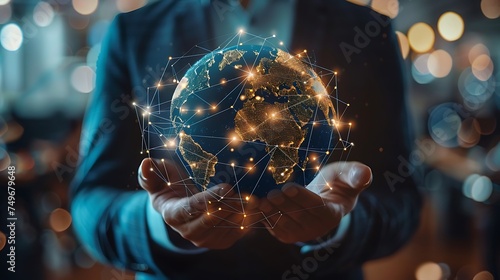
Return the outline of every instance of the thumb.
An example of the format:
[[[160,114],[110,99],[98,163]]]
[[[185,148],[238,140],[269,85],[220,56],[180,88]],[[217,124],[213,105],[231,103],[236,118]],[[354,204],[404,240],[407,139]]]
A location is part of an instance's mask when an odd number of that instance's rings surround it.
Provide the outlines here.
[[[330,188],[334,185],[338,187],[344,186],[344,190],[350,189],[349,193],[356,195],[358,194],[371,184],[372,178],[372,174],[371,170],[368,166],[358,162],[336,162],[327,165],[319,171],[320,172],[307,187],[307,188],[316,193],[320,193],[325,190],[325,186],[329,186]]]
[[[353,188],[360,192],[366,188],[371,184],[373,177],[371,169],[366,165],[359,162],[346,162],[347,167],[341,169],[345,169],[345,176],[341,179]],[[344,163],[340,163],[341,166]]]
[[[151,194],[161,191],[164,187],[166,180],[165,176],[160,170],[160,165],[162,166],[164,164],[156,160],[149,158],[145,158],[141,163],[138,169],[138,179],[140,186]]]

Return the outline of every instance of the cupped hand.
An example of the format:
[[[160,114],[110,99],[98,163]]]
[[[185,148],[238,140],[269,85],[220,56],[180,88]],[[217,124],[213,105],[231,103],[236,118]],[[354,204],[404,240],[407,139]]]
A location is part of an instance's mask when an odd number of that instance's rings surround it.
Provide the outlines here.
[[[261,199],[259,208],[268,217],[265,224],[270,233],[282,242],[287,243],[304,242],[311,241],[332,231],[340,222],[343,216],[350,212],[355,207],[359,194],[371,184],[372,176],[371,169],[367,166],[358,162],[335,162],[324,166],[312,182],[305,187],[291,183],[286,184],[281,190],[274,190],[268,193],[267,198]]]
[[[200,192],[181,166],[170,160],[162,160],[144,159],[139,168],[139,182],[142,188],[148,192],[152,205],[162,216],[165,222],[185,239],[197,246],[212,249],[224,249],[231,246],[248,232],[251,225],[255,224],[260,216],[253,212],[258,210],[259,200],[253,196],[248,198],[234,192],[230,185],[219,185]]]

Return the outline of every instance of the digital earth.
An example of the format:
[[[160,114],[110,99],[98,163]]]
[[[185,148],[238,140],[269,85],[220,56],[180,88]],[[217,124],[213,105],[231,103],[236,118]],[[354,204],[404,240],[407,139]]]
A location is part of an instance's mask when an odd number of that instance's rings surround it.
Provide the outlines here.
[[[300,56],[290,54],[276,47],[257,45],[239,45],[209,52],[189,68],[177,85],[170,104],[169,117],[176,135],[176,152],[199,189],[203,190],[221,183],[231,184],[239,192],[264,197],[270,190],[280,188],[287,182],[294,182],[305,186],[313,179],[319,170],[328,160],[333,150],[344,147],[337,129],[338,118],[332,98],[318,75],[308,63],[304,62]]]

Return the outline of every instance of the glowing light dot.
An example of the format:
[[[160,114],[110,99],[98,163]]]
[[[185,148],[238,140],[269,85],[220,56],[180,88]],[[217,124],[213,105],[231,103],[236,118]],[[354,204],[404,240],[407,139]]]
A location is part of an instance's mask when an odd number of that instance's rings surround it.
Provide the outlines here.
[[[243,33],[244,31],[245,30],[241,29],[240,28],[239,33]]]
[[[170,56],[167,58],[170,60],[172,60],[172,57]]]
[[[251,161],[253,161],[255,159],[252,157],[248,159]]]
[[[220,206],[218,209],[219,211],[223,209],[221,208]]]
[[[347,124],[350,126],[353,124],[351,122]]]
[[[234,152],[234,148],[231,148],[230,151],[233,152]]]
[[[244,228],[243,226],[240,227],[242,231]]]
[[[210,215],[210,212],[207,212],[207,215]]]
[[[455,41],[459,39],[462,35],[464,31],[464,22],[462,18],[459,14],[452,12],[447,12],[442,14],[438,21],[438,30],[441,35],[445,40],[450,41]]]
[[[246,213],[245,215],[244,213],[244,217],[247,217]]]
[[[236,165],[233,163],[231,163],[231,166],[234,167]]]
[[[279,175],[283,176],[286,174],[282,173]]]
[[[249,195],[248,197],[247,195],[245,198],[246,201],[249,201],[250,199]]]
[[[135,106],[136,106],[136,102],[133,102],[132,105]]]
[[[328,151],[326,152],[327,156],[330,152]]]
[[[279,45],[283,45],[284,44],[281,40],[279,43]]]
[[[316,169],[319,170],[321,168],[318,166],[316,166]]]
[[[161,87],[161,84],[159,83],[158,82],[157,87]]]
[[[302,51],[305,53],[307,53],[307,50],[305,49]]]
[[[271,36],[274,38],[277,36],[274,34]]]
[[[435,35],[432,27],[425,23],[420,22],[415,24],[409,29],[408,34],[408,38],[410,46],[415,52],[423,53],[429,51],[433,47],[435,39]]]
[[[171,186],[171,183],[169,182],[166,184],[169,186]]]

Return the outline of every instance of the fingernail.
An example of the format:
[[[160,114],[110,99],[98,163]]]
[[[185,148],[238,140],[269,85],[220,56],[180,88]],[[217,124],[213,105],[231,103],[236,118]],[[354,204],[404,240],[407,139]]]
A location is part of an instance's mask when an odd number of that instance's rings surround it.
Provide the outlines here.
[[[365,187],[371,183],[372,177],[371,171],[368,167],[364,166],[357,166],[351,170],[349,175],[351,183],[353,187]]]

